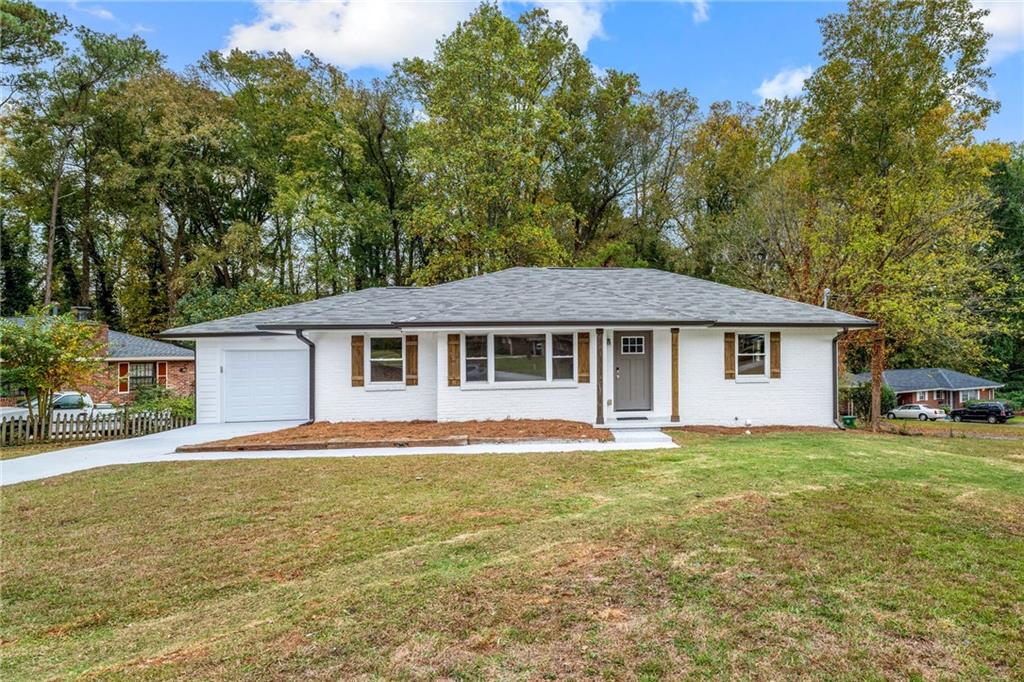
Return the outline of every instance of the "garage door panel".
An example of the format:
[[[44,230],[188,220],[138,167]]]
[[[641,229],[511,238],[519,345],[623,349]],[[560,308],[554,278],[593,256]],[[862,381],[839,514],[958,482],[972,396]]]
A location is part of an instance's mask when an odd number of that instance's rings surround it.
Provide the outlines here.
[[[225,351],[224,366],[224,422],[302,419],[308,417],[308,355],[303,350],[283,351],[252,350],[248,351]]]

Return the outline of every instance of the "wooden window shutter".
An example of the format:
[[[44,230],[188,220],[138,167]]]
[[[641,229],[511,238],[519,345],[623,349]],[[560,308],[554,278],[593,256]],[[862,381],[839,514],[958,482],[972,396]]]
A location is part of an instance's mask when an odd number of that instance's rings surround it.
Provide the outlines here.
[[[724,376],[726,380],[736,379],[736,335],[732,332],[726,332],[724,335]]]
[[[407,335],[405,338],[405,384],[408,386],[414,386],[418,385],[418,335]]]
[[[781,378],[781,336],[780,332],[770,332],[770,378]]]
[[[460,336],[457,334],[448,334],[448,386],[460,386]]]
[[[364,385],[364,337],[361,335],[353,335],[351,338],[351,382],[353,387],[360,387]]]
[[[120,362],[118,365],[118,393],[129,393],[129,362]]]
[[[156,377],[158,385],[166,387],[167,385],[167,362],[156,362]]]
[[[577,379],[578,383],[590,383],[590,332],[582,332],[577,335],[577,360],[578,374]]]

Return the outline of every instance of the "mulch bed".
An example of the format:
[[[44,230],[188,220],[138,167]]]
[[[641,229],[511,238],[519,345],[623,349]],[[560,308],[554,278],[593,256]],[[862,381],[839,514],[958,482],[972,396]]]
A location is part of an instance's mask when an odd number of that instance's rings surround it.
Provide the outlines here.
[[[406,447],[547,441],[554,442],[611,441],[613,437],[608,429],[597,429],[586,423],[563,420],[504,420],[493,421],[436,422],[432,421],[388,422],[346,422],[340,423],[320,422],[269,432],[179,447],[177,452],[200,452],[278,450],[332,449],[368,447]]]

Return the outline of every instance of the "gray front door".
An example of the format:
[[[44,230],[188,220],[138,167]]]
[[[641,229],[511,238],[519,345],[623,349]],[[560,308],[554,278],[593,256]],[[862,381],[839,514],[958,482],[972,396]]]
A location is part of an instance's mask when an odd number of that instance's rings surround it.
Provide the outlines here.
[[[614,409],[618,411],[643,411],[652,409],[652,332],[614,332]]]

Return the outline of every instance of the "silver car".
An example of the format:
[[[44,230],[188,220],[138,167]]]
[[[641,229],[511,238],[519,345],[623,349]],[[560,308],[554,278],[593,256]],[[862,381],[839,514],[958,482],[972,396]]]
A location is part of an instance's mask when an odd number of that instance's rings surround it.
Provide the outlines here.
[[[946,419],[946,414],[944,410],[926,405],[916,404],[905,404],[897,407],[890,411],[886,415],[888,419],[916,419],[920,421]]]

